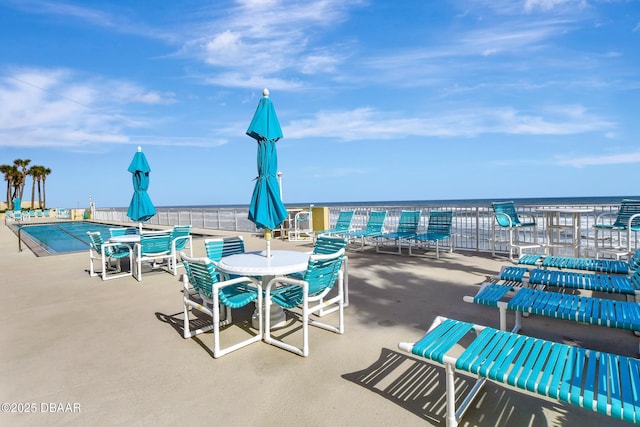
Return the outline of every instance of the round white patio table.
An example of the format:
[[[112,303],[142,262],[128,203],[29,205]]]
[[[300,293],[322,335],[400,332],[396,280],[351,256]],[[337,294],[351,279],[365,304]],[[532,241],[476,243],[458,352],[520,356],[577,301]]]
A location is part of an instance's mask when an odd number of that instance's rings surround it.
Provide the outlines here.
[[[568,248],[573,249],[573,257],[580,257],[581,241],[581,229],[580,225],[582,213],[589,213],[595,210],[592,208],[565,207],[567,208],[537,208],[536,212],[545,214],[545,223],[547,238],[547,245],[551,251],[552,256],[555,248]],[[563,242],[561,235],[563,231],[571,231],[571,238],[566,238]]]
[[[310,254],[306,252],[283,250],[271,250],[271,257],[267,258],[264,251],[248,252],[224,257],[218,262],[217,267],[220,271],[230,274],[245,276],[260,277],[262,285],[266,286],[273,277],[285,275],[298,272],[305,271],[307,267]],[[274,304],[270,312],[270,317],[272,329],[278,328],[284,326],[286,322],[286,317],[284,312],[280,306]],[[252,327],[258,329],[258,311],[257,309],[252,317]]]
[[[140,235],[138,234],[130,234],[126,235],[114,236],[110,238],[109,237],[109,242],[118,243],[128,244],[131,245],[131,244],[140,242]]]

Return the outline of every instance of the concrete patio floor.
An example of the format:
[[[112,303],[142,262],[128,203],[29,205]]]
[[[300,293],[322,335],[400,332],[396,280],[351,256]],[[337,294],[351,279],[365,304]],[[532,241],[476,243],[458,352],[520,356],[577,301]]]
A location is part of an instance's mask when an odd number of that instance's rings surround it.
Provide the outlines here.
[[[333,426],[445,425],[443,368],[417,360],[397,349],[397,342],[418,340],[437,315],[498,327],[498,310],[462,302],[463,295],[473,295],[486,277],[495,274],[506,261],[483,254],[465,252],[443,253],[440,259],[377,254],[373,251],[349,252],[350,306],[345,309],[345,335],[339,335],[311,327],[310,356],[306,359],[260,341],[217,360],[212,357],[212,333],[186,340],[182,338],[182,298],[179,277],[160,271],[144,274],[142,283],[131,277],[103,282],[99,277],[88,277],[88,253],[37,257],[28,249],[18,253],[16,236],[7,226],[0,226],[1,313],[0,356],[0,426],[214,425]],[[625,424],[595,413],[488,383],[483,393],[463,419],[461,425],[494,426],[608,426]],[[523,334],[636,357],[639,339],[629,332],[538,317],[525,319]],[[273,240],[273,249],[311,250],[311,243]],[[247,250],[263,249],[265,240],[245,233]],[[222,332],[222,339],[246,333],[235,324]],[[252,308],[234,313],[235,322],[248,322]],[[6,403],[15,403],[14,409],[30,407],[34,413],[8,413]],[[407,373],[416,365],[423,369],[417,385]],[[202,237],[194,239],[194,255],[204,256]],[[472,383],[469,378],[460,375],[461,386]],[[284,329],[298,335],[297,325]],[[323,318],[332,322],[336,313]]]

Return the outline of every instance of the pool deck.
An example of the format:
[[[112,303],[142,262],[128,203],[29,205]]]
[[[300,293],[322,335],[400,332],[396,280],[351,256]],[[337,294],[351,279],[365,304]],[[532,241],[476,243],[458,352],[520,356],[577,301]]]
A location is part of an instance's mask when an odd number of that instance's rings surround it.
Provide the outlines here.
[[[507,261],[472,252],[443,253],[440,259],[377,254],[373,251],[349,252],[350,306],[345,309],[345,335],[310,328],[310,355],[306,359],[260,341],[216,360],[212,356],[212,334],[186,340],[182,338],[182,303],[180,278],[161,271],[144,274],[142,283],[131,277],[103,282],[99,277],[88,277],[88,253],[37,257],[28,249],[18,253],[16,236],[4,225],[0,227],[0,264],[2,272],[0,355],[0,400],[3,404],[0,426],[202,425],[333,426],[444,426],[444,397],[443,368],[416,360],[397,349],[397,342],[418,340],[437,315],[498,327],[498,310],[462,302],[463,295],[473,295],[486,278],[496,273]],[[461,425],[498,426],[613,426],[626,424],[586,410],[488,383],[483,393],[463,418]],[[523,334],[636,357],[639,339],[629,332],[538,317],[525,319]],[[311,250],[311,243],[273,240],[273,249]],[[36,413],[6,413],[4,403],[33,404]],[[413,366],[423,366],[421,387],[414,386],[404,375]],[[263,249],[263,239],[244,233],[247,250]],[[194,254],[204,256],[202,238],[194,239]],[[222,332],[222,339],[243,332],[235,325]],[[243,309],[235,315],[237,321],[248,320],[252,310]],[[460,376],[461,384],[470,384],[468,377]]]

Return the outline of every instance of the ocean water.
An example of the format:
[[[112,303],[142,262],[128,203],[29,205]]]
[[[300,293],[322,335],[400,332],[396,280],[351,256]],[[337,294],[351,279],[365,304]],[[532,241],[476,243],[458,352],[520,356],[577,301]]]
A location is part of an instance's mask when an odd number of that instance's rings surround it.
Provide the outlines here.
[[[593,197],[564,197],[540,198],[464,199],[442,200],[416,200],[394,201],[370,201],[348,202],[291,202],[285,201],[285,205],[290,206],[310,206],[308,205],[335,207],[344,206],[359,207],[380,207],[419,206],[428,208],[443,207],[454,207],[465,208],[479,206],[490,206],[492,202],[512,200],[516,205],[537,206],[561,206],[606,205],[619,204],[622,199],[640,199],[640,196],[597,196]],[[235,205],[201,205],[179,206],[158,206],[158,208],[247,208],[249,204],[237,204]]]

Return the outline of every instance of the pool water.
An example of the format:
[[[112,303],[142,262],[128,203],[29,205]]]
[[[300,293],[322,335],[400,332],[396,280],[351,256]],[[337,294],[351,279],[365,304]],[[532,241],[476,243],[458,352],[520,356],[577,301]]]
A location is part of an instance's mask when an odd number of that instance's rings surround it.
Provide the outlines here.
[[[106,242],[110,237],[109,228],[115,227],[112,225],[108,225],[77,221],[73,222],[65,222],[31,225],[23,225],[19,226],[23,240],[26,235],[50,255],[85,251],[89,249],[90,243],[86,231],[99,231]]]

